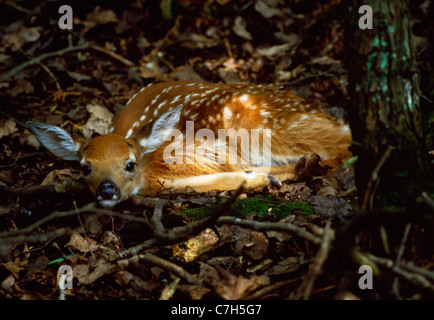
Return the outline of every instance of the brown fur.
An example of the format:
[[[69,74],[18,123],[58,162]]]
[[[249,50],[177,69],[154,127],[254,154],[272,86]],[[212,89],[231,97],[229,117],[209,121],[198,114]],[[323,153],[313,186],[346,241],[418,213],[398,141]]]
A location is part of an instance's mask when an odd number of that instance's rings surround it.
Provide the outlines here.
[[[270,174],[281,180],[297,179],[296,164],[299,159],[306,156],[319,155],[324,165],[328,165],[335,169],[351,156],[348,150],[351,136],[348,128],[333,119],[316,105],[305,101],[289,92],[285,92],[269,86],[256,86],[244,84],[219,84],[186,82],[181,81],[153,85],[143,89],[130,101],[114,121],[109,134],[98,137],[86,142],[75,140],[75,145],[81,145],[78,156],[80,162],[93,168],[87,179],[91,190],[94,194],[103,179],[111,179],[121,190],[120,202],[135,194],[156,194],[163,186],[178,191],[193,189],[197,191],[224,190],[235,189],[246,179],[248,189],[269,183]],[[203,128],[211,129],[216,139],[218,138],[218,129],[233,129],[232,137],[240,143],[243,138],[233,136],[244,129],[249,133],[254,129],[260,130],[259,144],[262,148],[267,129],[271,129],[271,157],[273,165],[269,170],[258,168],[261,163],[260,154],[264,155],[266,149],[260,149],[259,154],[252,154],[248,164],[229,164],[229,155],[227,147],[222,150],[226,164],[210,163],[205,157],[194,152],[183,154],[183,164],[167,164],[163,159],[164,150],[173,142],[164,142],[155,150],[147,146],[149,141],[157,141],[158,137],[149,138],[156,123],[175,110],[181,105],[182,109],[180,117],[174,128],[186,133],[186,121],[194,121],[194,133]],[[138,164],[133,171],[126,170],[126,165],[132,159]],[[195,141],[195,149],[202,145],[213,151],[213,145],[208,145],[203,141]],[[191,157],[195,157],[195,164],[184,164]],[[237,156],[239,161],[241,152],[238,144]],[[185,152],[185,139],[180,142]],[[66,153],[71,158],[71,145]]]

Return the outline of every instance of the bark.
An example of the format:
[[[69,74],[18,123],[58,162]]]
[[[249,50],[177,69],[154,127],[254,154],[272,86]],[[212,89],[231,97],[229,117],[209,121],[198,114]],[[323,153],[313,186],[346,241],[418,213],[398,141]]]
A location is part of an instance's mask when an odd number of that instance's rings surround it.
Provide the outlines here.
[[[390,206],[407,206],[423,191],[433,192],[433,172],[429,164],[428,155],[424,142],[422,126],[422,114],[420,108],[418,66],[415,60],[412,46],[410,14],[407,1],[403,0],[366,1],[352,0],[344,3],[347,7],[346,37],[347,63],[349,78],[349,92],[351,103],[349,110],[350,123],[354,142],[350,150],[359,157],[355,164],[356,176],[356,184],[359,192],[362,209]],[[359,29],[359,19],[364,15],[359,13],[359,7],[365,4],[371,6],[373,11],[373,29]]]

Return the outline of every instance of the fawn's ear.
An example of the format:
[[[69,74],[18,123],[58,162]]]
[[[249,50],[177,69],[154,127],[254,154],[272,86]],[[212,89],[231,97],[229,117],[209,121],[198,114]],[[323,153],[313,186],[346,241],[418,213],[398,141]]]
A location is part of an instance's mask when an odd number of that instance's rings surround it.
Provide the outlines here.
[[[56,126],[33,122],[27,122],[29,129],[35,136],[40,143],[53,154],[61,159],[66,160],[79,160],[78,152],[83,142],[81,139],[75,139],[65,130],[61,128]]]
[[[179,122],[181,115],[183,105],[181,104],[165,113],[147,125],[136,133],[133,137],[142,148],[142,154],[150,153],[156,150],[167,141],[172,136],[181,131],[175,129]]]

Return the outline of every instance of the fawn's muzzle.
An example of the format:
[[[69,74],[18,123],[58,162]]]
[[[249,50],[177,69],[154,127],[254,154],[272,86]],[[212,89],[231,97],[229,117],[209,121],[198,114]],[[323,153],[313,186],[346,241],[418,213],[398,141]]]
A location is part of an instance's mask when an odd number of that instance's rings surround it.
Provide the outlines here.
[[[98,200],[101,205],[105,207],[112,207],[119,201],[120,195],[120,190],[119,188],[113,181],[109,180],[103,180],[99,185],[97,189],[96,194]]]

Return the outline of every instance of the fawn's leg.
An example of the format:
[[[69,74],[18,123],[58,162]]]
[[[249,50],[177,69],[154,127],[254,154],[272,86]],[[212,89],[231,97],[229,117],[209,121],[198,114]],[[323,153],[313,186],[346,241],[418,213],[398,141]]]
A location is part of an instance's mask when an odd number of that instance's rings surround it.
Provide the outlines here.
[[[198,192],[206,192],[214,190],[218,191],[235,190],[245,181],[247,190],[267,185],[276,186],[280,185],[280,181],[291,180],[295,178],[294,170],[296,165],[288,165],[286,166],[281,166],[265,168],[251,168],[253,169],[248,171],[226,172],[184,178],[168,179],[163,179],[163,186],[176,192],[180,192],[192,189]]]

